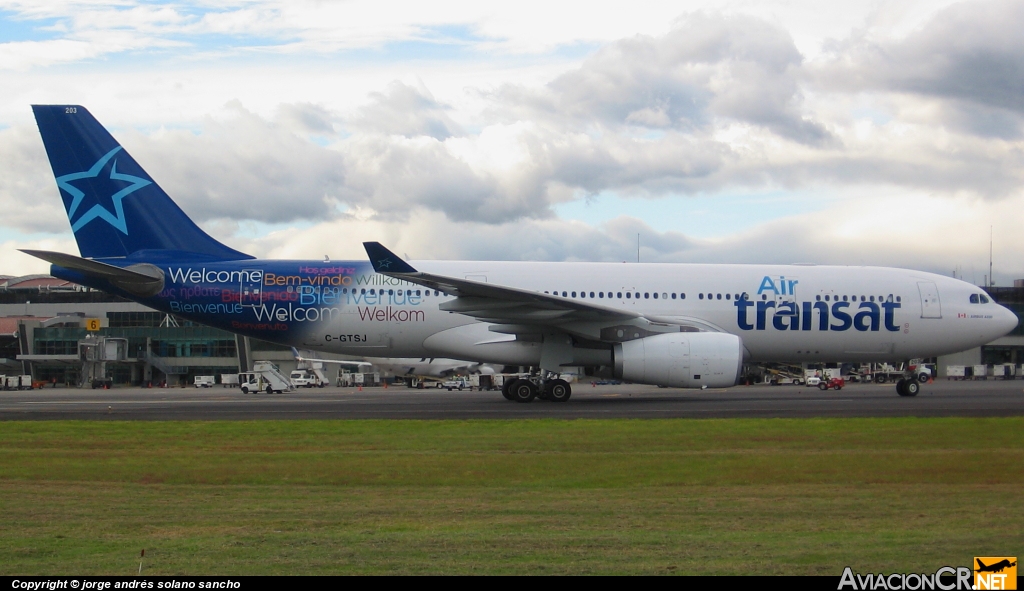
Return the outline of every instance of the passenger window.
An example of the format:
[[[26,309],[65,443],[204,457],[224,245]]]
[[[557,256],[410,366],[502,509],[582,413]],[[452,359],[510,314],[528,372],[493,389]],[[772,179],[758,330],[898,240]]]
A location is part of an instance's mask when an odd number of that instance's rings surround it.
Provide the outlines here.
[[[896,302],[901,302],[901,296],[896,296]]]
[[[970,297],[970,303],[973,304],[978,304],[980,301],[978,294],[971,294]]]
[[[631,292],[626,292],[626,298],[629,299],[631,298]]]
[[[702,293],[700,293],[698,297],[702,300],[703,298],[704,300],[704,294]]]
[[[676,293],[673,293],[671,296],[672,299],[676,299]]]
[[[870,296],[870,301],[873,302],[875,301],[875,296],[871,295],[873,296]]]
[[[567,297],[567,292],[563,291],[562,293],[562,297]]]
[[[571,292],[571,297],[575,298],[576,296],[576,292]]]
[[[617,292],[617,296],[620,300],[622,297],[622,292]]]
[[[722,299],[722,294],[718,293],[720,294],[717,294],[717,299],[720,300]]]
[[[843,297],[843,301],[845,302],[848,301],[848,298],[845,294]]]
[[[595,296],[594,297],[594,292],[590,292],[589,296],[590,298],[594,298]]]
[[[767,300],[767,295],[765,294],[761,294],[762,296],[762,300]],[[827,295],[826,298],[827,300]]]
[[[598,292],[599,296],[599,298],[604,298],[604,292]]]
[[[657,292],[656,291],[653,295],[654,299],[658,299],[658,297],[659,297]]]
[[[726,300],[730,300],[732,295],[727,293],[725,296]]]
[[[650,294],[648,293],[650,292],[646,292],[645,291],[644,296],[645,299],[649,299]]]
[[[680,299],[685,299],[686,295],[685,293],[681,293],[680,295]]]

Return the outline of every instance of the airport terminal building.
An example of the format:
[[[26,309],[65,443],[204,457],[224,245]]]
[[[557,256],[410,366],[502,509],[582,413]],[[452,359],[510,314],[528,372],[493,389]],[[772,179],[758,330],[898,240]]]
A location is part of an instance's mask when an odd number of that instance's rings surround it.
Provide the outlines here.
[[[273,361],[286,373],[294,369],[297,364],[289,348],[223,331],[150,309],[132,301],[45,275],[19,277],[0,276],[0,374],[30,374],[33,380],[70,386],[88,382],[92,372],[100,371],[115,384],[192,384],[196,375],[216,375],[250,371],[255,360]],[[1024,324],[1019,323],[1011,333],[981,347],[931,360],[938,365],[938,378],[947,377],[946,368],[951,365],[972,366],[977,365],[1024,364]],[[1012,310],[1019,318],[1024,317],[1024,281],[1017,281],[1015,287],[994,287],[986,289],[994,300]],[[89,352],[107,346],[111,347],[111,355],[89,358]]]
[[[233,334],[150,309],[132,301],[44,275],[22,277],[0,277],[0,374],[31,374],[34,381],[72,385],[83,383],[90,368],[83,358],[91,343],[119,341],[119,350],[113,359],[103,359],[103,373],[116,384],[191,384],[196,375],[217,375],[250,370],[254,359],[273,361],[285,371],[291,371],[296,363],[289,348]]]

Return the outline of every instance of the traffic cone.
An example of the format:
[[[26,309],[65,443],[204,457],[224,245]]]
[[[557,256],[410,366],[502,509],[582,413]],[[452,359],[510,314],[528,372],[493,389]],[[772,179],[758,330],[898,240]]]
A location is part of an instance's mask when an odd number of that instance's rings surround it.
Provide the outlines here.
[[[362,388],[361,384],[359,387],[358,385],[358,391],[360,391],[361,392],[363,388]]]

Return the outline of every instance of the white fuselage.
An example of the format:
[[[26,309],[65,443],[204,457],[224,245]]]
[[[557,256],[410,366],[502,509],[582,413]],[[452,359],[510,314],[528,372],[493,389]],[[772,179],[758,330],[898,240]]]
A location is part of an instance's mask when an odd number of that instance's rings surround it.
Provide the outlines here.
[[[993,302],[981,303],[982,289],[962,281],[925,272],[891,268],[797,265],[652,264],[420,261],[411,262],[420,271],[564,297],[608,308],[639,312],[654,322],[689,324],[704,330],[726,332],[740,336],[749,361],[786,362],[901,360],[956,352],[979,346],[1010,332],[1018,323],[1015,314]],[[317,329],[323,332],[303,345],[333,352],[357,355],[417,357],[432,356],[521,365],[535,364],[541,349],[522,338],[489,330],[488,325],[461,314],[438,310],[438,305],[453,298],[397,279],[379,276],[382,281],[372,288],[390,290],[385,300],[378,298],[372,310],[348,309]],[[417,293],[415,308],[404,305],[397,292]],[[364,335],[354,343],[351,335]]]

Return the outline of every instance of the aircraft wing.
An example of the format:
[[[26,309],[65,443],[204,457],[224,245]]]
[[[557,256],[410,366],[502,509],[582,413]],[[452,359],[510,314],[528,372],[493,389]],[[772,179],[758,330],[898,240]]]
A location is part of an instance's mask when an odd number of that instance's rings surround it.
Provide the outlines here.
[[[369,368],[373,365],[366,361],[335,360],[331,359],[310,358],[301,356],[297,348],[293,347],[291,349],[295,361],[301,361],[318,362],[328,364],[333,364],[355,368]]]
[[[591,303],[515,288],[422,272],[418,271],[377,242],[365,242],[364,246],[376,272],[458,297],[440,305],[440,310],[467,315],[484,322],[510,324],[548,324],[581,321],[624,321],[642,317],[639,313],[620,310]]]
[[[627,325],[639,327],[647,327],[655,332],[682,330],[718,332],[722,330],[698,319],[678,318],[665,319],[646,316],[639,313],[605,306],[596,303],[510,287],[418,271],[378,242],[365,242],[364,246],[375,272],[456,296],[456,299],[439,304],[442,311],[462,314],[493,325],[490,331],[514,334],[535,332],[543,328],[558,328],[567,332],[599,340],[619,340],[604,334],[608,327]]]

